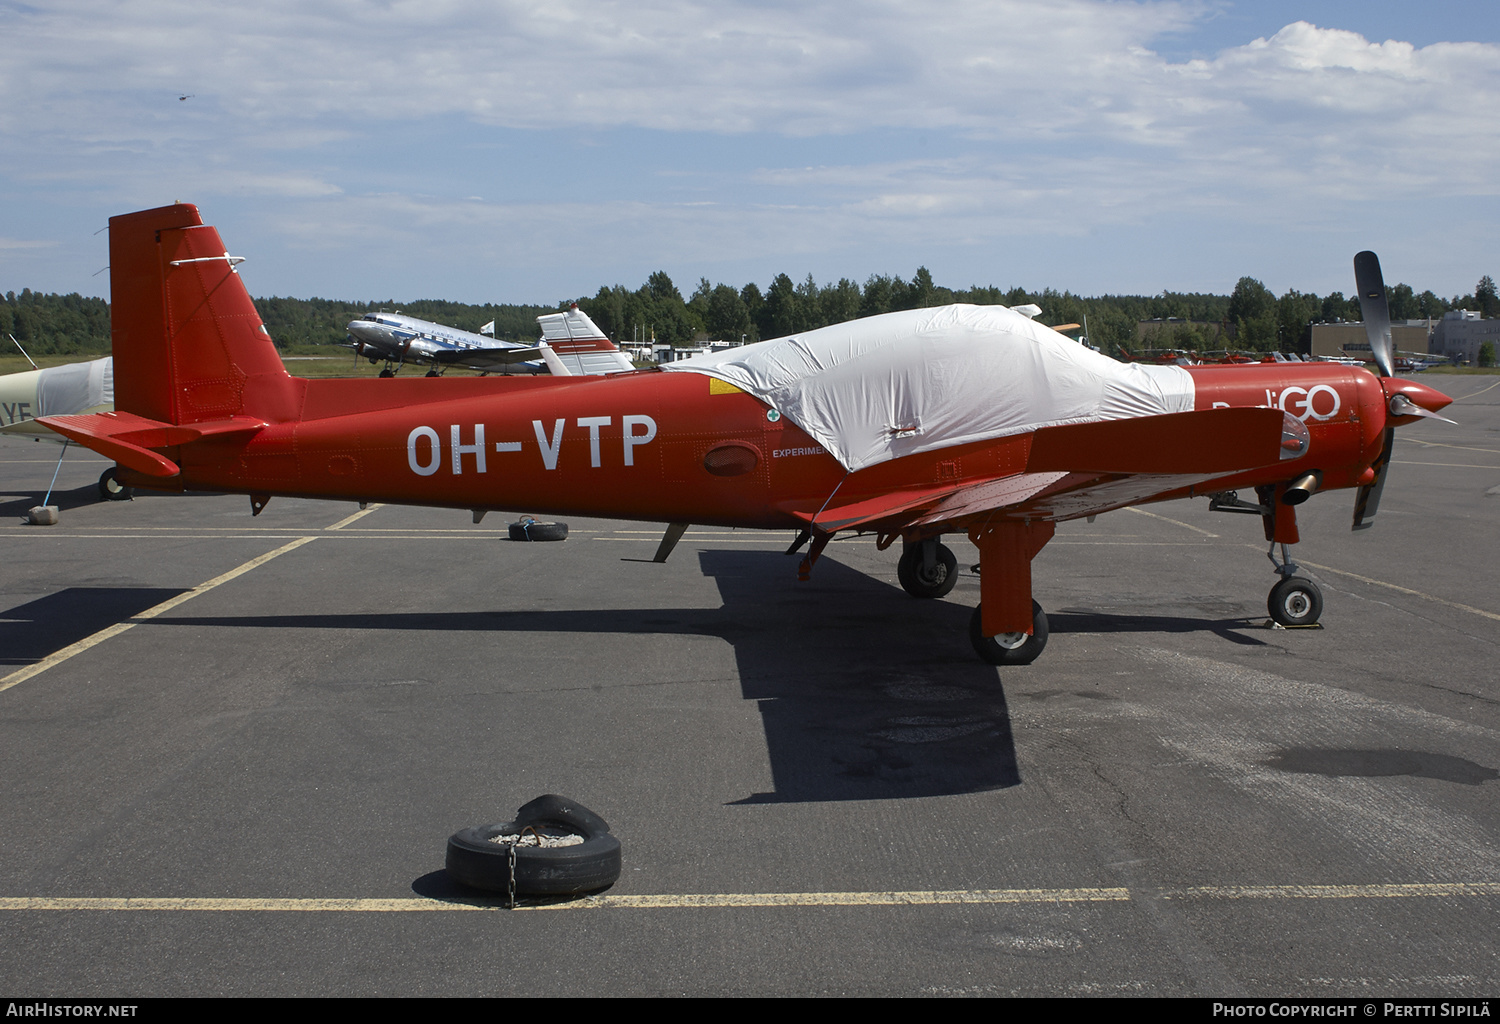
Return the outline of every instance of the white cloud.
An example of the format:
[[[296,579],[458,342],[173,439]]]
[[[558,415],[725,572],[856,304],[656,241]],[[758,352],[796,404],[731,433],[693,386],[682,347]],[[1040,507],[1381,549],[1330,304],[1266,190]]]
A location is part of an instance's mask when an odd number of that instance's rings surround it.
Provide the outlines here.
[[[0,187],[77,193],[109,211],[179,197],[256,199],[299,247],[326,252],[387,242],[436,262],[463,246],[509,261],[526,237],[527,259],[597,259],[654,245],[678,255],[723,251],[809,253],[862,246],[993,246],[997,239],[1078,236],[1093,230],[1147,225],[1163,215],[1197,216],[1265,233],[1304,227],[1349,202],[1385,203],[1395,215],[1418,200],[1497,195],[1500,46],[1474,43],[1373,43],[1354,33],[1300,22],[1206,59],[1173,64],[1153,49],[1165,33],[1187,33],[1212,7],[1189,0],[942,0],[917,6],[890,0],[862,4],[579,0],[449,0],[442,2],[315,0],[210,5],[179,0],[53,0],[44,6],[0,8],[8,55],[0,74]],[[775,156],[690,175],[679,192],[605,196],[584,180],[574,201],[518,196],[480,171],[440,185],[411,154],[410,126],[441,122],[522,130],[552,142],[558,163],[580,159],[578,135],[630,127],[682,137],[772,136],[819,144],[830,163],[807,169]],[[898,137],[886,153],[838,144],[884,132]],[[454,156],[440,149],[424,155],[436,169]],[[683,169],[662,165],[653,174],[665,181]]]

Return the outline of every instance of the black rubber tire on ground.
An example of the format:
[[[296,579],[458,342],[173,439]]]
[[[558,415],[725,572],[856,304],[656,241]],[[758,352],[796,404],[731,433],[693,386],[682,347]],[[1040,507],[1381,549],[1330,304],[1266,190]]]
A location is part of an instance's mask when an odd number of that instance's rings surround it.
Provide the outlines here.
[[[913,597],[928,599],[940,598],[952,591],[958,578],[956,557],[951,550],[941,543],[937,545],[936,559],[931,573],[925,572],[921,543],[906,544],[897,564],[898,579],[903,589]]]
[[[133,498],[133,488],[119,483],[116,477],[116,467],[110,467],[101,474],[98,483],[98,489],[102,499],[113,501],[127,501]]]
[[[528,517],[509,525],[509,540],[514,541],[562,541],[568,537],[568,527],[567,523],[551,522],[539,522]]]
[[[975,607],[970,624],[970,638],[976,652],[984,661],[996,665],[1026,665],[1032,663],[1042,652],[1046,645],[1049,633],[1047,617],[1038,602],[1033,601],[1033,631],[1032,635],[1020,634],[1004,634],[994,637],[986,637],[982,634],[980,605]]]
[[[1292,576],[1283,579],[1272,588],[1268,597],[1268,611],[1275,622],[1287,627],[1312,625],[1318,622],[1324,606],[1320,588],[1307,578]]]
[[[570,895],[600,890],[616,882],[621,870],[621,845],[602,818],[577,803],[553,794],[540,797],[519,808],[514,822],[463,829],[448,838],[445,870],[456,882],[476,888],[501,893],[510,892],[510,847],[489,841],[493,836],[518,834],[525,826],[563,828],[584,837],[584,843],[561,848],[515,847],[515,894],[520,895]]]
[[[391,378],[395,377],[395,372],[388,367],[381,370],[378,375],[379,378]]]

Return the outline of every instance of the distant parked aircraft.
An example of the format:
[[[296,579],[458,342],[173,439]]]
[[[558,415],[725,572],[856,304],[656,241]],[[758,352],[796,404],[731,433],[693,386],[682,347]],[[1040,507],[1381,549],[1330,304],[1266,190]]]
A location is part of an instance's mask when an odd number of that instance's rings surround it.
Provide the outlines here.
[[[439,376],[442,368],[455,365],[488,372],[503,371],[541,372],[544,366],[555,375],[595,375],[633,370],[633,364],[575,304],[567,311],[537,317],[544,336],[534,345],[504,341],[396,313],[370,312],[349,323],[347,345],[372,363],[387,362],[381,377],[392,377],[406,361],[434,364],[427,376]]]

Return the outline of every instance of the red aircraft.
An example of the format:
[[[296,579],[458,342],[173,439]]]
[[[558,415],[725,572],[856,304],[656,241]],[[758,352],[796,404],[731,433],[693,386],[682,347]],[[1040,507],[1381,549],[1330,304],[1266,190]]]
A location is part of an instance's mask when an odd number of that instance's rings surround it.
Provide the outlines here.
[[[1062,522],[1146,502],[1208,494],[1215,509],[1260,515],[1280,580],[1270,593],[1270,612],[1285,625],[1316,623],[1323,602],[1315,584],[1296,575],[1285,546],[1298,542],[1295,506],[1320,489],[1357,488],[1354,528],[1371,524],[1398,427],[1447,406],[1447,396],[1393,375],[1383,285],[1373,252],[1355,257],[1356,275],[1380,375],[1354,366],[1298,363],[1235,367],[1130,365],[1099,355],[1006,307],[956,305],[873,317],[651,369],[594,377],[307,380],[288,375],[218,234],[187,204],[111,218],[110,249],[116,412],[41,419],[41,423],[117,461],[121,483],[165,490],[201,489],[247,493],[256,513],[275,495],[668,522],[656,560],[664,560],[689,523],[798,531],[804,579],[835,532],[874,533],[882,550],[900,539],[899,580],[916,598],[942,597],[956,582],[956,558],[939,538],[964,532],[980,550],[981,602],[971,618],[971,640],[980,657],[994,664],[1027,664],[1046,646],[1047,618],[1032,596],[1031,562]]]

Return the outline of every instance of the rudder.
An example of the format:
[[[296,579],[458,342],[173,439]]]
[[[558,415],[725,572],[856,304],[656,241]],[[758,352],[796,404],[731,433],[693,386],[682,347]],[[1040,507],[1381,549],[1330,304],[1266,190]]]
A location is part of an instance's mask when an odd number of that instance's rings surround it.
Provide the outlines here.
[[[116,408],[161,423],[187,424],[252,415],[272,422],[296,419],[302,389],[286,371],[242,281],[215,228],[203,224],[196,205],[178,204],[110,218],[111,318]]]

